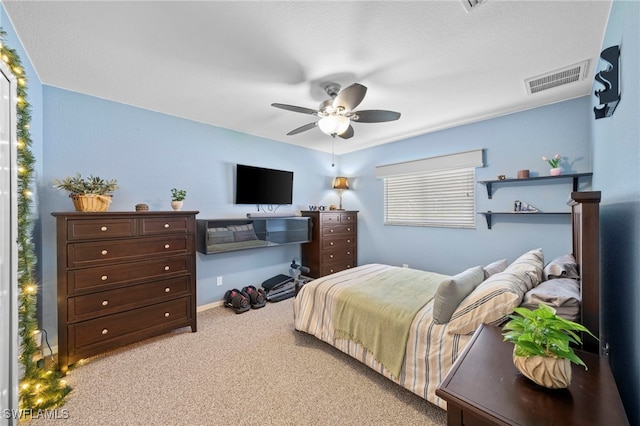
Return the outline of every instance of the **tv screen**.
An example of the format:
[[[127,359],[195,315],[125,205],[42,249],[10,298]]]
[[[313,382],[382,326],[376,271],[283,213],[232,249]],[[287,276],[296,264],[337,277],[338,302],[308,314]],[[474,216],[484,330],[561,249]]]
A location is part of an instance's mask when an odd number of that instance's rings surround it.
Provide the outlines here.
[[[293,180],[293,172],[237,164],[236,171],[236,204],[292,204]]]

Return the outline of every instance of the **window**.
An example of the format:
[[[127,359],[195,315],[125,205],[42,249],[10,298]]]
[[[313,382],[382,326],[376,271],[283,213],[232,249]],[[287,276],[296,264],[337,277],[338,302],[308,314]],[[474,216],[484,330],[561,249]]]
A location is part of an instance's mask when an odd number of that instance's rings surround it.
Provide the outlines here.
[[[390,225],[423,226],[463,228],[475,228],[475,167],[482,165],[482,149],[463,153],[377,167],[376,176],[384,179],[384,223]]]

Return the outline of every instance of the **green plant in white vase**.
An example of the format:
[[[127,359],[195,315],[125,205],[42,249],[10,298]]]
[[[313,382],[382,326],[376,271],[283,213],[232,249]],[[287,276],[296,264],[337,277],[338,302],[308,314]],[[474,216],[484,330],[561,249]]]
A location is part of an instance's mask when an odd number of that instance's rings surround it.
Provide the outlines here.
[[[503,336],[505,341],[511,341],[514,345],[513,359],[516,366],[525,376],[539,385],[550,388],[565,388],[571,383],[571,362],[586,367],[585,363],[576,355],[571,345],[580,345],[582,341],[579,333],[584,332],[596,338],[585,326],[557,316],[554,308],[541,303],[535,311],[520,307],[514,309],[514,314],[509,315],[510,321],[503,327],[504,331]]]
[[[171,191],[171,204],[173,209],[177,211],[177,210],[181,210],[183,203],[183,202],[186,197],[187,191],[182,189],[172,188]]]

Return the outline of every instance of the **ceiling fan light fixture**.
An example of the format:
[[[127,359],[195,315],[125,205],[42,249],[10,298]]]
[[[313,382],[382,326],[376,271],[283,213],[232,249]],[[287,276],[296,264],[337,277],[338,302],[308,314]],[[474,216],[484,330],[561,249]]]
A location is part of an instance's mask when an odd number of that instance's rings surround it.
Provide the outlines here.
[[[321,131],[326,134],[331,136],[335,135],[339,135],[345,132],[349,128],[350,122],[349,118],[345,116],[341,115],[328,115],[320,119],[317,124]]]

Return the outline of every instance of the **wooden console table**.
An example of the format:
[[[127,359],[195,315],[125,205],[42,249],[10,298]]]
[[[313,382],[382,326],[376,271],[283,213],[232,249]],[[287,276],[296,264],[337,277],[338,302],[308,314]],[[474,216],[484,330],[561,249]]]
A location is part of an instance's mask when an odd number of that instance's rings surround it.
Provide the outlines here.
[[[575,351],[588,367],[586,371],[581,367],[573,365],[571,385],[566,389],[552,390],[541,387],[528,380],[514,366],[512,360],[513,344],[503,341],[501,328],[483,325],[477,331],[436,391],[436,395],[447,401],[447,413],[448,425],[538,425],[629,425],[607,358],[581,351]]]

